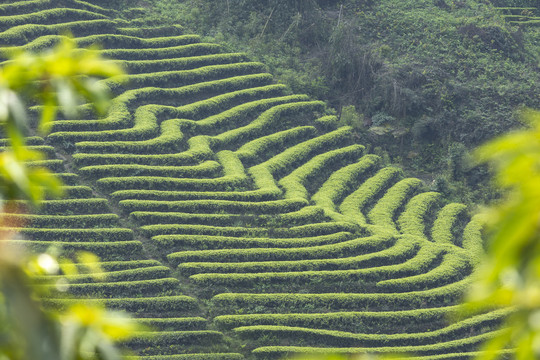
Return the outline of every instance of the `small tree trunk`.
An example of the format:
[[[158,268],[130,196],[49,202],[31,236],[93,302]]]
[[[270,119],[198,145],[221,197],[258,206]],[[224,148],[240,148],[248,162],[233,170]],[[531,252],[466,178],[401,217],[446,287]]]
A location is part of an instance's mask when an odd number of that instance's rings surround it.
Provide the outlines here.
[[[260,35],[258,36],[261,37],[262,37],[269,22],[272,16],[275,9],[275,6],[271,11],[269,16],[265,24],[265,25],[262,30]]]

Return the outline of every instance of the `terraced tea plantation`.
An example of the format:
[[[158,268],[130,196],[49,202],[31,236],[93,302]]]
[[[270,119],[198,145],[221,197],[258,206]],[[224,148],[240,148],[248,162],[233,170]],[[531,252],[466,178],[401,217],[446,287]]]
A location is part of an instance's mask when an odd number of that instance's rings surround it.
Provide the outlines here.
[[[509,23],[523,27],[536,27],[540,26],[540,5],[536,0],[522,1],[522,6],[517,6],[509,0],[493,0],[492,2],[503,15],[504,19]]]
[[[457,311],[460,298],[470,281],[470,275],[483,250],[480,219],[470,218],[464,205],[442,203],[439,193],[429,192],[419,179],[405,178],[399,169],[387,166],[355,142],[351,128],[339,126],[337,117],[328,114],[323,102],[288,93],[286,86],[275,84],[263,64],[252,62],[243,54],[225,52],[218,45],[204,42],[196,35],[185,34],[181,26],[148,28],[117,19],[115,12],[78,0],[31,0],[19,2],[5,1],[0,5],[0,42],[4,59],[13,47],[39,51],[55,44],[68,29],[81,47],[100,43],[103,55],[126,67],[129,82],[105,81],[115,95],[109,116],[96,120],[85,106],[81,119],[58,119],[48,137],[29,137],[30,145],[48,155],[41,163],[58,173],[65,183],[66,199],[46,200],[38,214],[9,216],[13,223],[29,222],[11,244],[40,251],[57,244],[66,256],[83,249],[99,255],[106,280],[99,282],[89,275],[70,276],[69,292],[115,309],[130,311],[150,329],[124,345],[142,359],[237,360],[244,358],[275,359],[287,354],[313,352],[365,353],[409,352],[422,359],[466,359],[473,355],[482,341],[495,335],[505,310],[448,322]],[[73,300],[60,295],[47,305],[61,308]]]

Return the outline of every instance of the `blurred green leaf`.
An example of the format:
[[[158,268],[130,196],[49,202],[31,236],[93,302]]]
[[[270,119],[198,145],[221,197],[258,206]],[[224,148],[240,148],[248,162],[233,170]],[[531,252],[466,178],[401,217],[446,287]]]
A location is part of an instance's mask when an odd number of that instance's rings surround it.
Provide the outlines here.
[[[30,166],[29,162],[43,159],[43,154],[26,148],[25,135],[28,126],[25,101],[36,100],[42,103],[41,120],[37,130],[44,132],[49,130],[59,110],[69,117],[76,116],[78,106],[89,101],[100,115],[105,114],[108,108],[110,97],[109,89],[99,83],[99,79],[113,76],[120,77],[124,74],[117,65],[101,58],[97,51],[76,49],[74,40],[67,37],[51,51],[40,54],[24,51],[12,51],[13,58],[5,63],[0,70],[0,123],[10,142],[9,147],[0,153],[0,200],[8,201],[22,199],[37,205],[49,194],[61,195],[62,183],[51,171],[44,167]],[[119,358],[119,353],[114,346],[114,342],[129,336],[138,328],[126,316],[100,308],[78,304],[61,313],[43,311],[39,299],[52,292],[50,286],[29,286],[34,278],[58,273],[60,269],[67,275],[77,273],[77,266],[66,260],[58,262],[53,253],[41,254],[24,263],[23,257],[8,250],[0,240],[0,360],[7,358],[11,360],[25,359],[40,360],[52,359],[73,360],[96,358],[97,353],[102,360],[114,360]],[[99,259],[85,252],[78,257],[91,271],[102,276],[103,272],[98,268]],[[61,277],[48,285],[67,285],[67,278]],[[1,236],[6,237],[10,233],[4,232]]]
[[[540,147],[540,112],[529,110],[523,113],[525,123],[529,124],[529,128],[511,133],[494,140],[476,150],[475,155],[479,162],[488,162],[495,171],[495,180],[500,188],[506,191],[504,199],[486,211],[487,226],[489,234],[488,250],[485,263],[476,270],[475,281],[469,292],[465,309],[480,311],[499,306],[514,309],[503,324],[504,330],[485,344],[484,351],[478,359],[497,359],[502,349],[515,348],[515,359],[522,360],[540,357],[540,318],[535,314],[540,314]]]

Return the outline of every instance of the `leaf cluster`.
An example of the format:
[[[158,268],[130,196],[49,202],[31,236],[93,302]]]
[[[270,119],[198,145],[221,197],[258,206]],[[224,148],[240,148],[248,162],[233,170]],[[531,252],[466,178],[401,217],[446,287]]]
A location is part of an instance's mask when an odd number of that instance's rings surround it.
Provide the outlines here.
[[[122,75],[122,70],[116,65],[101,58],[97,52],[89,50],[75,51],[75,41],[69,38],[65,38],[56,48],[46,53],[37,55],[27,51],[17,51],[12,54],[13,58],[0,69],[0,124],[4,133],[10,139],[10,148],[0,154],[0,195],[2,200],[12,200],[16,198],[28,199],[36,204],[44,197],[45,189],[55,194],[60,194],[60,182],[50,171],[42,167],[27,167],[26,162],[40,160],[44,157],[38,152],[30,150],[26,147],[25,136],[28,126],[26,107],[27,101],[37,101],[43,104],[39,128],[43,133],[49,129],[59,110],[69,117],[76,117],[77,107],[83,99],[92,103],[98,113],[103,114],[107,111],[109,97],[107,89],[98,83],[98,78]]]
[[[498,351],[508,346],[515,347],[517,360],[536,358],[540,355],[540,346],[537,340],[540,336],[540,186],[540,112],[529,110],[522,115],[529,127],[524,130],[514,132],[493,141],[479,148],[475,153],[480,162],[488,162],[494,167],[496,184],[507,192],[502,202],[489,208],[485,215],[491,235],[487,257],[484,264],[478,271],[477,280],[470,292],[468,305],[471,310],[490,308],[494,306],[508,306],[516,310],[506,321],[506,330],[486,344],[486,349],[490,350],[482,359],[495,359]]]

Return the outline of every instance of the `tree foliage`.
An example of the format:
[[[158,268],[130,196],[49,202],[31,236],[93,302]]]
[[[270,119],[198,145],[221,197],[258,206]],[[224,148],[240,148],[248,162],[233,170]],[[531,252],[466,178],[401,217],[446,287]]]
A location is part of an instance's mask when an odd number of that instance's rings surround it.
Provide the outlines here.
[[[487,255],[483,265],[478,269],[476,282],[470,291],[468,307],[473,310],[491,309],[495,306],[512,307],[516,310],[504,323],[505,332],[486,344],[486,349],[490,351],[483,355],[480,359],[492,359],[497,357],[497,351],[507,347],[516,348],[516,359],[522,360],[540,358],[540,112],[527,111],[522,118],[530,125],[528,129],[511,133],[486,144],[476,151],[476,157],[483,162],[489,162],[495,170],[495,180],[498,186],[507,192],[504,200],[490,208],[486,213],[486,218],[490,231]]]
[[[107,89],[98,83],[98,79],[122,74],[121,68],[100,58],[97,52],[89,50],[75,50],[75,44],[73,40],[66,39],[53,50],[40,55],[29,52],[14,53],[12,59],[0,71],[0,124],[9,140],[10,148],[0,154],[0,174],[2,178],[0,185],[0,195],[3,201],[18,198],[28,199],[36,204],[47,192],[60,193],[60,183],[46,168],[32,168],[25,166],[25,162],[42,159],[41,153],[26,149],[24,137],[29,125],[25,101],[42,103],[39,127],[40,132],[46,132],[59,110],[67,117],[75,117],[78,105],[84,100],[90,102],[99,114],[105,114],[108,104],[108,96]]]

